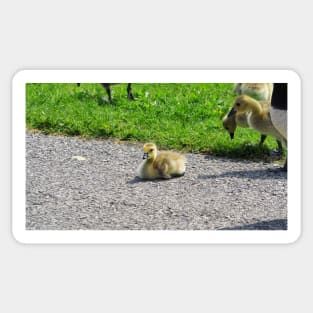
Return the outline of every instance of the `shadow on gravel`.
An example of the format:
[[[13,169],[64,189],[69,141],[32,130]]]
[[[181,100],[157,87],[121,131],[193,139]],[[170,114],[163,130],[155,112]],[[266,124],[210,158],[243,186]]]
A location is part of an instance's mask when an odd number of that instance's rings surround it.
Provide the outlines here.
[[[169,181],[169,179],[161,179],[163,178],[155,179],[142,179],[138,177],[136,177],[132,179],[127,182],[127,184],[132,184],[148,182],[152,183],[163,182]],[[176,179],[179,179],[183,176],[178,176],[176,177],[172,177],[170,180],[172,181]]]
[[[275,219],[275,220],[259,222],[257,223],[245,225],[230,227],[228,227],[220,229],[218,230],[287,230],[287,219]]]
[[[134,184],[139,183],[144,181],[138,177],[136,177],[132,179],[128,181],[127,180],[127,184]]]
[[[205,175],[199,175],[197,178],[202,179],[223,178],[228,177],[245,178],[254,179],[283,179],[283,178],[287,179],[287,173],[281,170],[265,169],[259,169],[257,170],[252,170],[230,171],[219,174]]]

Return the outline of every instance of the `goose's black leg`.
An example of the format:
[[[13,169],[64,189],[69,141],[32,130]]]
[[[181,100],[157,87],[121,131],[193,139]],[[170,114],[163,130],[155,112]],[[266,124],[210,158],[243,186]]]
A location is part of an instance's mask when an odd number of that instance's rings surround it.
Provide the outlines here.
[[[260,145],[260,146],[263,145],[264,142],[267,136],[263,134],[261,134]]]
[[[287,172],[287,158],[284,165],[284,168],[283,166],[282,170]]]
[[[277,153],[280,155],[282,155],[283,151],[283,149],[281,141],[277,140],[278,150],[277,148]]]
[[[109,83],[102,83],[100,84],[104,87],[102,88],[105,88],[107,93],[109,102],[112,102],[111,92],[110,85]]]
[[[134,97],[132,93],[131,83],[128,83],[127,90],[127,98],[131,100],[134,100]]]

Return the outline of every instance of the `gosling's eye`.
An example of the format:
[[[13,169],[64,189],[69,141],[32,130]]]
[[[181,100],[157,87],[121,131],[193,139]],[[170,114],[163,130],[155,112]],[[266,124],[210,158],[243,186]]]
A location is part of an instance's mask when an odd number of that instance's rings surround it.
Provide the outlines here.
[[[153,149],[150,149],[150,152],[153,152]]]
[[[240,104],[239,102],[235,104],[237,105],[235,106],[238,106],[239,108]]]

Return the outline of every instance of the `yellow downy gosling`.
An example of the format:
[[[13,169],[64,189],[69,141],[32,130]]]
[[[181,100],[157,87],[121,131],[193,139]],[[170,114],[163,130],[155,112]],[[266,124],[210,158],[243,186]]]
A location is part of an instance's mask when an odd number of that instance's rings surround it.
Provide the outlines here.
[[[276,129],[273,125],[270,117],[269,110],[270,105],[265,103],[260,102],[246,95],[241,95],[235,99],[233,104],[232,109],[227,116],[231,116],[237,114],[248,113],[247,120],[249,126],[262,134],[270,135],[281,141],[287,146],[287,138],[283,137]]]
[[[146,143],[143,147],[144,152],[143,159],[144,159],[137,169],[136,173],[140,178],[147,179],[156,179],[160,178],[167,179],[184,175],[186,168],[186,161],[185,157],[178,153],[170,151],[158,151],[156,145],[153,143]]]
[[[257,100],[264,101],[271,101],[271,99],[273,91],[273,83],[236,83],[233,90],[235,94],[241,95],[245,94]]]

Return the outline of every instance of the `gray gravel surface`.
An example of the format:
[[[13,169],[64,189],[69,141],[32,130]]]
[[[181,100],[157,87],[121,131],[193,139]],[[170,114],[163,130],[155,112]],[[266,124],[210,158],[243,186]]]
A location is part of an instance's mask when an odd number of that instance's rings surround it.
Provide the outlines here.
[[[27,172],[26,191],[26,230],[75,230],[82,229],[105,230],[207,230],[236,229],[260,229],[264,230],[287,229],[287,173],[272,170],[273,164],[220,158],[199,154],[185,154],[188,162],[185,176],[169,180],[145,181],[135,177],[135,171],[142,158],[142,150],[141,145],[118,143],[112,140],[86,140],[78,138],[51,136],[35,133],[26,133],[26,168]]]

